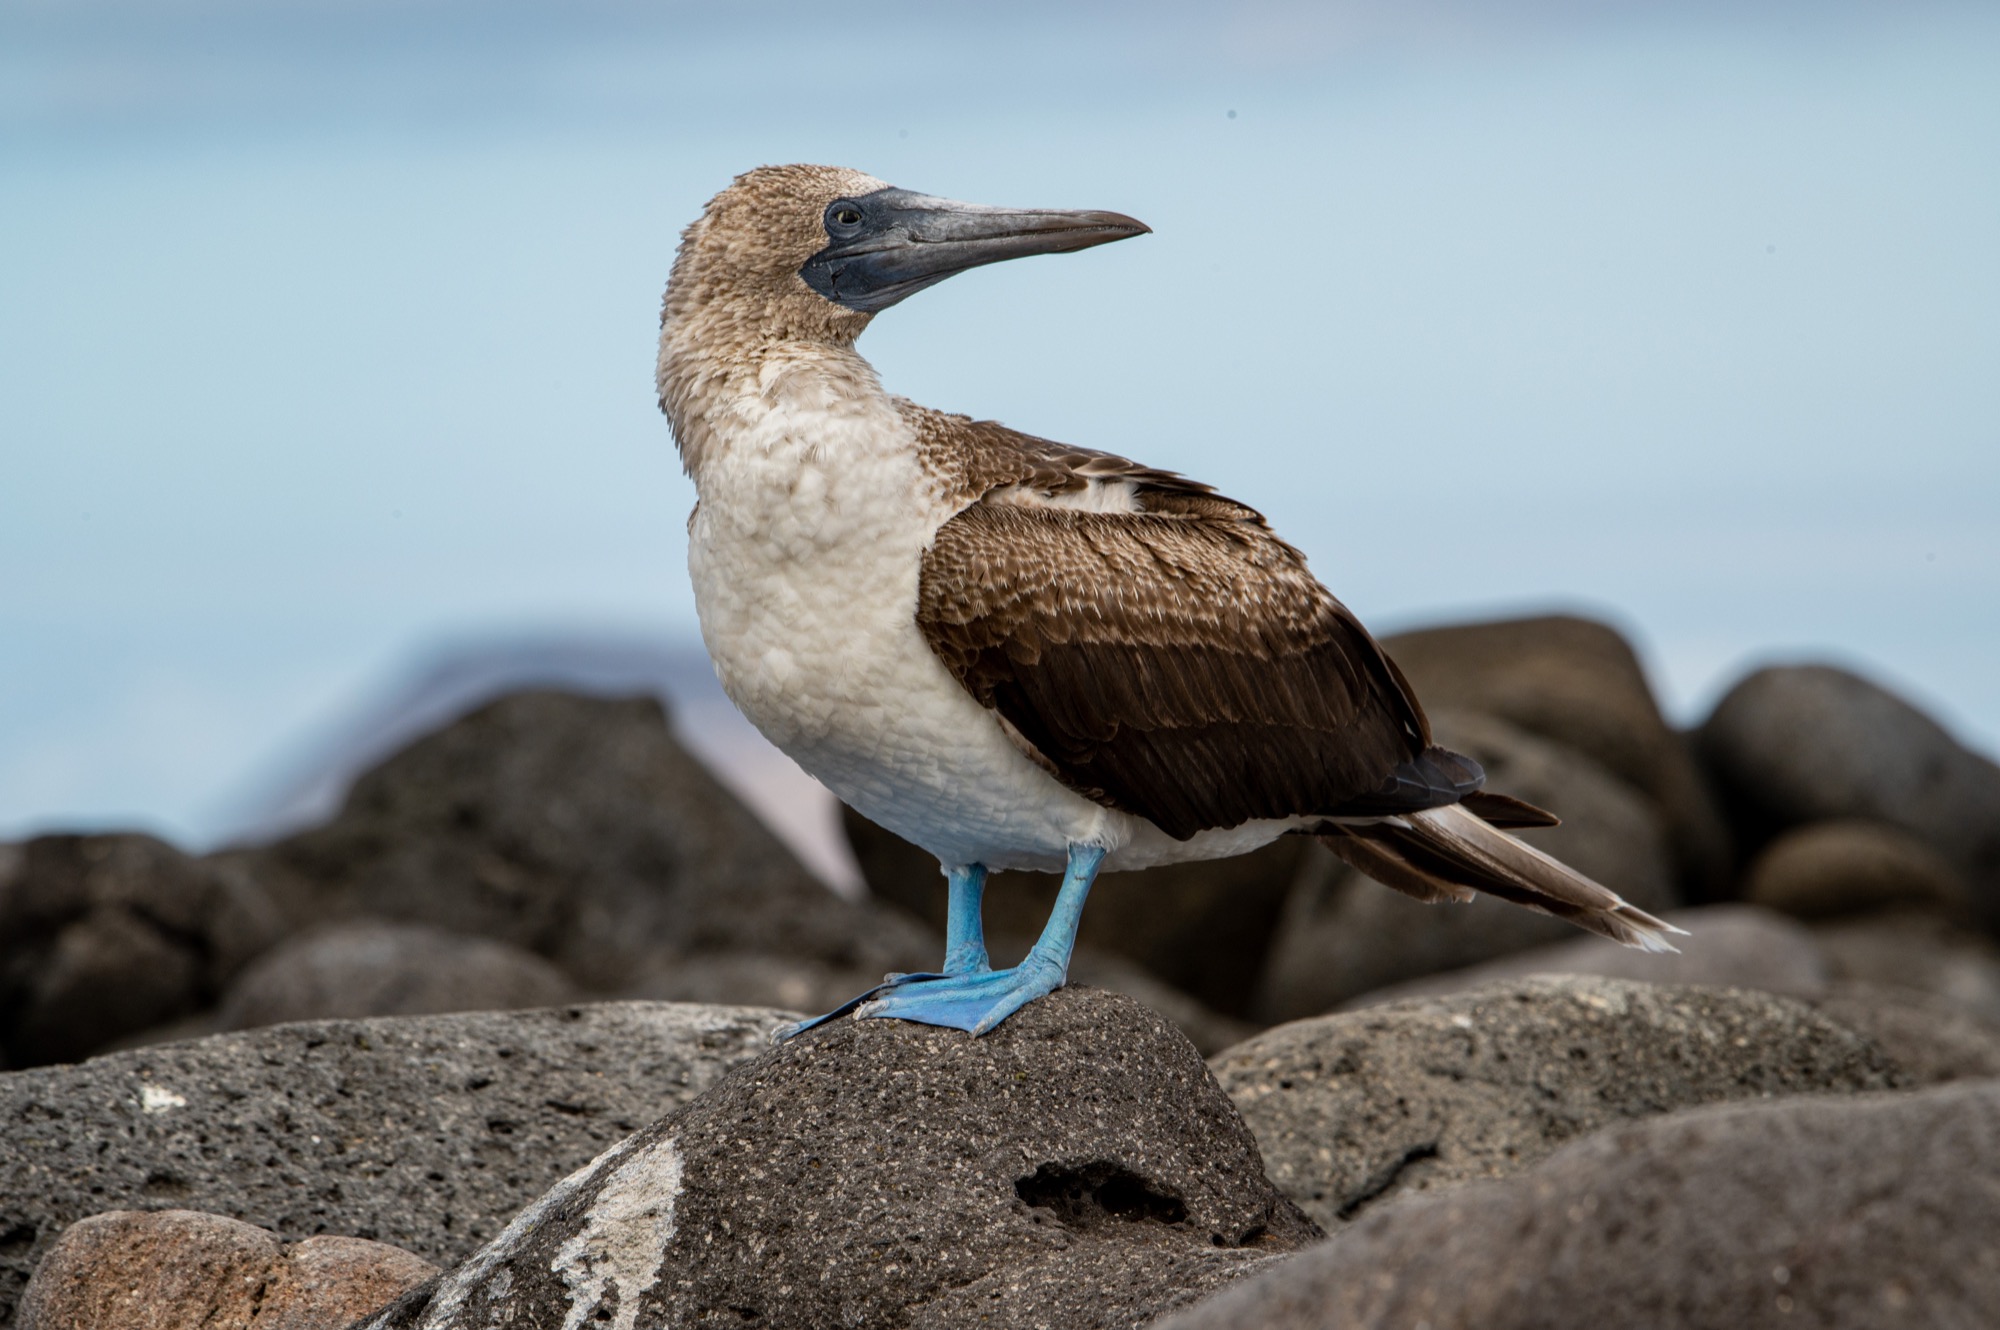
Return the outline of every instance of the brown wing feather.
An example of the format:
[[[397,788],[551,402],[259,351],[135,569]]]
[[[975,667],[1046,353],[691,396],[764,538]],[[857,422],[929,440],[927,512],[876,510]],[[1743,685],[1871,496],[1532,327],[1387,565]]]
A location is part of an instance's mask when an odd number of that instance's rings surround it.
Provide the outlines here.
[[[917,619],[932,648],[980,702],[997,710],[1045,764],[1071,786],[1113,807],[1142,814],[1178,838],[1256,818],[1338,814],[1349,801],[1373,792],[1428,745],[1427,724],[1392,666],[1357,620],[1310,575],[1299,552],[1272,535],[1255,512],[1196,487],[1163,488],[1143,496],[1156,511],[1117,513],[999,503],[973,505],[943,526],[923,564]]]

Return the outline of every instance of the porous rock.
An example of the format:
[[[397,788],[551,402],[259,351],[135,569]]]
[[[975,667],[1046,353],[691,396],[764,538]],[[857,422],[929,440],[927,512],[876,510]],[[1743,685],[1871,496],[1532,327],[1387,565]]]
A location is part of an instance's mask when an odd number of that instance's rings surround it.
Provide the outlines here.
[[[1301,870],[1260,985],[1255,1014],[1269,1024],[1319,1014],[1369,990],[1577,936],[1573,925],[1484,895],[1469,903],[1424,904],[1377,884],[1315,846]],[[1520,832],[1521,839],[1562,860],[1649,911],[1660,914],[1680,904],[1658,815],[1648,800],[1590,758],[1491,717],[1443,710],[1431,716],[1438,741],[1478,759],[1488,770],[1488,787],[1543,806],[1563,818],[1563,826]]]
[[[2000,1301],[2000,1186],[1991,1163],[2000,1153],[2000,1081],[1960,1083],[1918,1093],[1721,1105],[1615,1127],[1572,1145],[1524,1175],[1387,1207],[1337,1237],[1158,1325],[1154,1330],[1411,1330],[1594,1330],[1614,1326],[1742,1328],[1812,1326],[1819,1330],[1971,1330],[1990,1325]]]
[[[1717,1101],[1799,1093],[1883,1089],[1901,1083],[1895,1064],[1866,1039],[1790,998],[1741,990],[1670,987],[1578,976],[1520,979],[1445,998],[1421,999],[1292,1023],[1251,1039],[1215,1059],[1215,1072],[1255,1133],[1273,1180],[1322,1225],[1332,1229],[1390,1198],[1517,1171],[1573,1139],[1621,1120]]]
[[[2000,765],[1963,747],[1932,718],[1877,684],[1845,670],[1823,665],[1773,666],[1754,672],[1729,691],[1699,730],[1699,751],[1752,841],[1802,823],[1853,818],[1884,822],[1908,831],[1952,860],[1968,875],[1989,924],[2000,923]]]
[[[928,1327],[1136,1325],[1316,1237],[1318,1231],[1265,1179],[1255,1143],[1191,1046],[1157,1015],[1121,996],[1073,986],[1029,1005],[985,1037],[894,1021],[841,1019],[781,1046],[562,1182],[463,1266],[367,1323],[372,1329],[574,1324]]]
[[[1746,874],[1742,896],[1749,901],[1802,918],[1818,919],[1890,909],[1932,910],[1950,916],[1965,916],[1971,908],[1971,895],[1960,872],[1942,855],[1912,834],[1884,823],[1849,819],[1803,825],[1780,835],[1760,852]]]
[[[258,875],[296,920],[372,915],[505,940],[547,957],[591,991],[615,992],[664,956],[745,948],[801,956],[877,972],[933,964],[938,944],[918,922],[888,908],[843,900],[819,884],[751,813],[676,742],[659,702],[651,698],[613,700],[542,691],[504,697],[415,742],[358,779],[335,821],[235,858]]]
[[[508,1216],[598,1152],[705,1089],[728,1067],[762,1050],[767,1033],[787,1012],[615,1002],[550,1010],[294,1024],[109,1055],[81,1064],[0,1074],[0,1325],[6,1325],[30,1270],[69,1223],[110,1208],[188,1207],[222,1214],[295,1238],[330,1232],[386,1241],[440,1264],[454,1261],[500,1230]]]
[[[1390,636],[1382,644],[1410,679],[1426,709],[1468,710],[1489,714],[1584,753],[1658,805],[1685,886],[1695,900],[1714,899],[1724,889],[1732,855],[1727,825],[1685,740],[1663,718],[1635,651],[1621,633],[1608,624],[1575,616],[1553,615],[1437,627]]]
[[[337,1330],[378,1309],[437,1272],[436,1266],[394,1246],[331,1234],[286,1244],[269,1231],[213,1214],[170,1209],[156,1212],[114,1211],[89,1217],[69,1227],[39,1266],[20,1303],[20,1330]]]
[[[421,925],[378,920],[356,920],[307,930],[266,951],[232,982],[220,1005],[217,1028],[231,1030],[303,1020],[510,1010],[557,1005],[578,997],[575,985],[549,961],[510,944]]]
[[[1441,996],[1537,974],[1575,974],[1658,984],[1751,988],[1809,998],[1826,992],[1833,970],[1813,930],[1795,919],[1752,905],[1721,904],[1670,912],[1664,918],[1688,934],[1674,939],[1678,952],[1649,953],[1592,935],[1583,935],[1472,966],[1374,990],[1343,1004],[1350,1010],[1413,998]]]
[[[0,849],[0,1066],[22,1067],[83,1057],[126,1035],[175,1020],[213,1003],[231,976],[279,934],[281,920],[268,898],[244,874],[191,858],[149,835],[47,835]]]
[[[1094,886],[1079,932],[1079,945],[1101,954],[1122,956],[1216,1012],[1235,1017],[1247,1015],[1282,910],[1308,846],[1300,838],[1286,837],[1244,856],[1102,875]],[[846,808],[843,824],[871,892],[943,930],[948,896],[936,858]],[[1055,873],[1002,872],[991,875],[984,897],[986,931],[995,939],[1035,939],[1052,907],[1061,879]]]

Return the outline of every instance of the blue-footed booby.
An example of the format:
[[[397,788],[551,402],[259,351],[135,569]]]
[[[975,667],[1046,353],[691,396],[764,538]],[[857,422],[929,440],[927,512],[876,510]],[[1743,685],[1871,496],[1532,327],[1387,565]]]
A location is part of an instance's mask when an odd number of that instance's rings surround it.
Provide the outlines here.
[[[1667,950],[1669,926],[1503,830],[1554,822],[1542,810],[1484,789],[1479,765],[1432,743],[1425,715],[1399,668],[1256,511],[1182,475],[921,406],[886,391],[854,343],[876,314],[959,271],[1018,256],[1073,251],[1146,233],[1149,227],[1116,212],[996,208],[922,195],[849,169],[790,164],[740,175],[685,231],[665,292],[657,371],[659,400],[699,496],[689,523],[689,565],[703,637],[726,693],[775,745],[862,814],[938,857],[949,894],[946,953],[940,972],[896,976],[827,1016],[894,1017],[982,1033],[1064,982],[1084,901],[1098,871],[1233,856],[1289,833],[1312,834],[1375,880],[1429,902],[1493,894],[1636,947]],[[979,918],[985,873],[1006,867],[1064,874],[1047,928],[1019,966],[991,969]]]

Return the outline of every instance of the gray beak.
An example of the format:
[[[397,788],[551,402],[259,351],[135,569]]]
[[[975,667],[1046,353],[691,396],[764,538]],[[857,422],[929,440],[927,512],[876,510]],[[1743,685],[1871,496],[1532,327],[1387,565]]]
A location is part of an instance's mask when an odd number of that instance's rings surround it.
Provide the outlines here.
[[[1150,232],[1150,227],[1116,212],[1007,209],[954,201],[887,187],[865,195],[837,200],[829,205],[822,220],[830,243],[802,266],[800,275],[818,294],[848,309],[876,313],[941,280],[974,267],[1033,254],[1070,252]]]

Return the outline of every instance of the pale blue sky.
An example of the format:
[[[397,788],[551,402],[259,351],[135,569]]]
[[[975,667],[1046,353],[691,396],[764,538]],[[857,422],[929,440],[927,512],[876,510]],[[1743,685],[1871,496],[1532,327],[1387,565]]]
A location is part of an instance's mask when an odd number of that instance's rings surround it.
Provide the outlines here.
[[[1636,635],[1668,704],[1685,720],[1755,661],[1831,657],[1904,687],[1989,751],[2000,721],[2000,12],[1989,5],[1351,4],[962,6],[398,3],[0,2],[0,831],[131,822],[200,840],[273,758],[444,637],[531,629],[691,634],[681,525],[692,499],[651,396],[657,300],[678,230],[734,172],[767,160],[838,161],[918,190],[997,203],[1118,208],[1157,233],[1104,250],[981,269],[887,313],[862,341],[892,387],[925,401],[1192,473],[1265,510],[1329,584],[1377,628],[1548,606],[1611,615]]]

